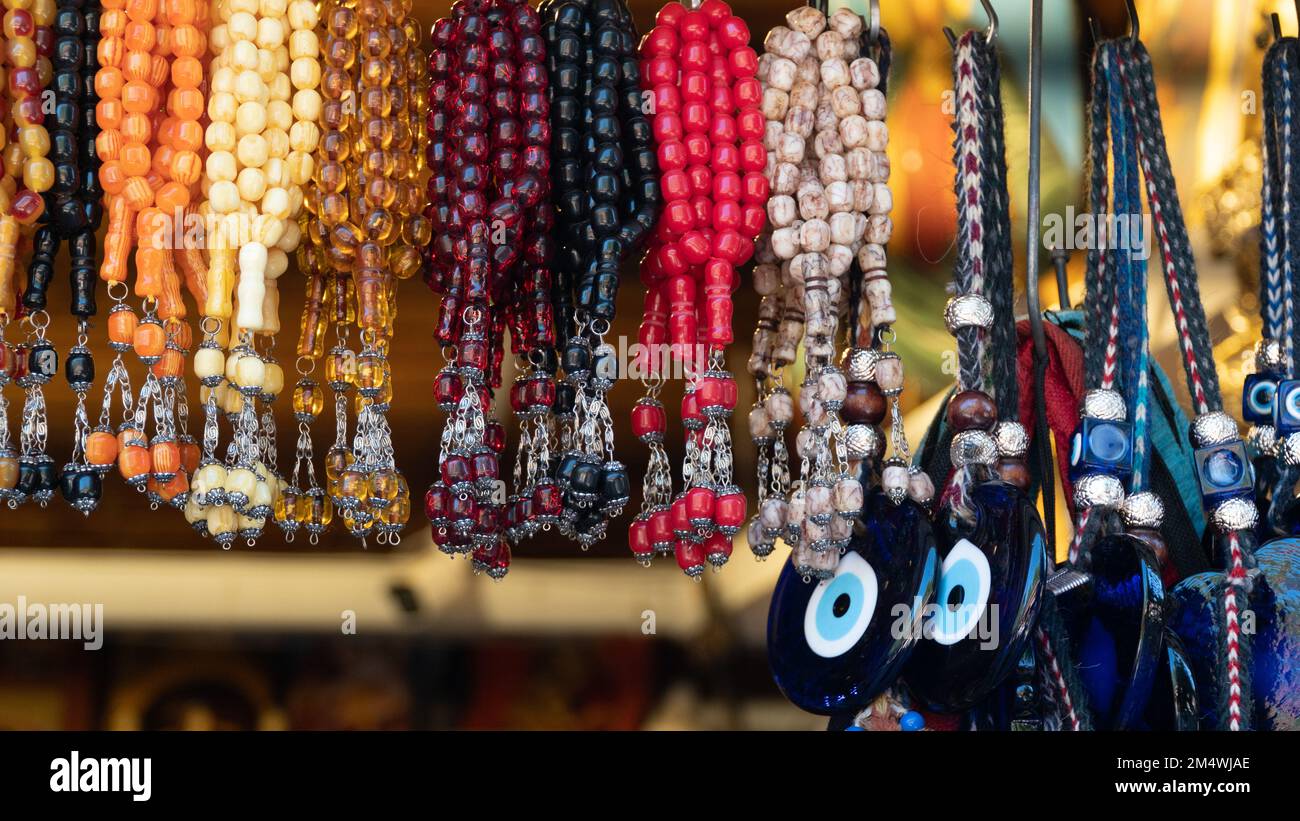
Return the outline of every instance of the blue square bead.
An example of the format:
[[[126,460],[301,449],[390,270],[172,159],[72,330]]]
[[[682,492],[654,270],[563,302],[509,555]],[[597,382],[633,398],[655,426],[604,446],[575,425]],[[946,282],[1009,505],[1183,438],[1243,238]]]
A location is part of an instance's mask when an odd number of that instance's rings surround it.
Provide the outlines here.
[[[1274,422],[1279,436],[1285,436],[1295,432],[1300,432],[1300,380],[1284,380],[1279,383],[1276,392],[1274,404]]]
[[[1244,421],[1255,424],[1273,424],[1278,384],[1277,375],[1266,373],[1255,373],[1246,375],[1242,395],[1242,417]]]
[[[1202,448],[1195,451],[1194,458],[1202,495],[1207,504],[1220,502],[1228,498],[1254,495],[1254,479],[1252,465],[1244,443],[1237,440],[1229,443]]]
[[[1086,474],[1103,473],[1125,479],[1132,474],[1132,431],[1129,422],[1105,420],[1083,416],[1071,442],[1070,475],[1073,481]]]

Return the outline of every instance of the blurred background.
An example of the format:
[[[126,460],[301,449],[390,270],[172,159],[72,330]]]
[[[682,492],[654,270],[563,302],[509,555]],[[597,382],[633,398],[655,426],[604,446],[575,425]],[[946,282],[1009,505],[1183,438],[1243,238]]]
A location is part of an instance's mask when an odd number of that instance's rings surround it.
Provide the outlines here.
[[[640,499],[589,554],[557,536],[533,538],[518,549],[508,578],[496,584],[436,552],[418,504],[399,546],[361,545],[344,534],[288,544],[271,528],[252,549],[240,542],[228,552],[193,534],[175,510],[155,510],[111,473],[100,509],[85,519],[56,498],[48,508],[0,509],[0,601],[102,603],[107,632],[102,650],[85,652],[79,642],[0,641],[0,729],[473,728],[820,728],[825,722],[787,705],[767,675],[764,642],[767,603],[784,554],[757,564],[740,538],[731,564],[693,584],[668,560],[643,569],[628,554],[624,529]],[[1256,241],[1259,177],[1259,72],[1270,12],[1280,12],[1284,32],[1296,31],[1296,6],[1288,0],[1137,0],[1142,36],[1153,56],[1169,149],[1192,234],[1227,405],[1235,408],[1258,328]],[[977,0],[879,0],[895,51],[889,93],[895,232],[889,249],[901,351],[909,371],[904,403],[910,440],[918,441],[951,379],[941,368],[952,341],[941,322],[954,233],[950,128],[944,93],[951,87],[950,51],[940,27],[985,27]],[[1047,0],[1044,21],[1043,217],[1083,210],[1084,101],[1093,18],[1105,37],[1127,31],[1124,0]],[[434,297],[418,279],[402,283],[393,358],[395,398],[391,419],[399,464],[418,498],[431,479],[442,417],[432,399]],[[994,0],[1000,27],[1018,290],[1023,313],[1029,0]],[[52,430],[49,452],[60,461],[69,452],[73,397],[61,378],[46,388]],[[1171,375],[1180,373],[1162,284],[1152,281],[1152,346]],[[291,358],[304,291],[294,269],[281,277],[282,361]],[[738,293],[731,369],[742,375],[757,302],[746,282]],[[771,0],[734,0],[732,8],[749,22],[755,47],[790,7]],[[642,294],[629,265],[611,338],[635,339]],[[52,340],[65,352],[73,335],[59,273],[51,290]],[[739,413],[734,428],[740,483],[753,486],[754,456]],[[645,469],[646,452],[622,423],[616,449],[638,479]],[[624,423],[641,386],[622,380],[609,396],[616,420]],[[1061,304],[1046,248],[1039,296],[1047,309]],[[642,33],[651,27],[659,0],[629,0]],[[1083,298],[1083,254],[1069,260],[1070,302]],[[101,318],[90,336],[103,372],[110,360]],[[413,0],[426,29],[450,4]],[[277,402],[281,432],[292,430],[287,398]],[[741,409],[752,401],[752,388],[741,379]],[[281,435],[281,465],[288,464],[290,437]],[[11,418],[16,422],[21,399],[11,387]],[[682,387],[669,385],[664,399],[671,408]],[[99,387],[91,391],[91,413],[98,412]],[[669,443],[682,441],[670,419]]]

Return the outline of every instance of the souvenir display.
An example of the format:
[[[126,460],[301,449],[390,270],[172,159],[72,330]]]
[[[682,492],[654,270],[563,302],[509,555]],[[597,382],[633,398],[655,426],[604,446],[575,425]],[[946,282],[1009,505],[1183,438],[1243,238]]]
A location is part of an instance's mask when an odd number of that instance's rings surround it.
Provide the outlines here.
[[[923,636],[903,675],[913,695],[933,709],[951,712],[974,707],[1012,674],[1025,652],[1038,614],[1047,559],[1043,526],[1029,496],[1030,474],[1024,458],[1029,446],[1027,433],[1017,420],[1019,405],[1015,358],[1011,240],[998,60],[992,34],[970,30],[954,42],[954,65],[958,232],[953,296],[945,307],[945,324],[957,339],[958,383],[945,411],[949,430],[952,473],[944,483],[935,517],[940,566],[935,600],[938,607],[922,627]],[[995,629],[1000,639],[992,646],[984,638]]]
[[[742,530],[757,560],[788,546],[767,612],[767,661],[782,694],[835,729],[1299,729],[1300,574],[1300,203],[1300,40],[1275,32],[1262,63],[1259,300],[1263,328],[1241,399],[1247,439],[1224,409],[1212,342],[1162,125],[1153,69],[1129,1],[1130,34],[1104,41],[1094,26],[1087,108],[1087,210],[1094,222],[1080,310],[1071,310],[1066,252],[1052,245],[1062,311],[1039,310],[1041,3],[1031,4],[1027,318],[1019,325],[997,18],[988,0],[989,29],[952,34],[955,266],[942,320],[955,339],[955,383],[914,458],[904,427],[904,371],[891,263],[895,191],[920,215],[916,191],[897,188],[887,120],[893,46],[873,0],[866,14],[821,2],[792,9],[760,41],[724,0],[669,1],[640,38],[627,0],[458,0],[431,26],[428,54],[412,0],[3,0],[0,130],[0,499],[8,509],[46,507],[56,493],[85,515],[100,507],[113,469],[154,509],[171,509],[223,548],[254,546],[269,526],[314,545],[336,524],[362,547],[399,545],[412,505],[392,425],[398,282],[420,275],[435,296],[437,451],[423,505],[434,547],[499,581],[520,549],[597,545],[633,499],[632,474],[614,451],[620,420],[608,398],[622,375],[642,380],[625,425],[650,451],[626,544],[641,565],[670,554],[690,579],[725,565]],[[747,366],[755,391],[747,419],[755,470],[733,451],[731,420],[741,393],[729,368],[736,292],[749,275],[757,308]],[[1164,278],[1194,417],[1188,422],[1156,357],[1148,312],[1148,247]],[[632,362],[613,333],[620,278],[633,262],[644,292]],[[281,286],[303,289],[289,402],[278,347]],[[1055,567],[1055,471],[1075,528]],[[61,363],[72,401],[51,420],[46,398]],[[278,417],[294,423],[293,469],[281,471]],[[203,428],[191,435],[187,377],[198,382]],[[105,369],[90,353],[99,316],[113,357]],[[671,445],[669,400],[682,423],[682,448]],[[924,168],[927,149],[909,147],[900,164]]]
[[[753,254],[753,241],[766,222],[763,206],[768,196],[757,54],[749,47],[750,29],[722,0],[706,0],[695,8],[671,2],[659,11],[654,28],[641,43],[641,62],[652,118],[664,206],[639,273],[647,289],[638,340],[643,347],[647,394],[633,410],[633,431],[651,450],[651,462],[643,483],[643,508],[629,530],[629,546],[635,558],[647,566],[655,555],[672,552],[681,571],[697,580],[707,564],[718,570],[731,557],[732,539],[744,526],[746,499],[735,482],[730,423],[738,395],[733,375],[726,370],[725,351],[733,341],[732,294],[739,281],[738,269]],[[665,446],[667,412],[657,395],[672,368],[678,368],[686,379],[680,414],[686,435],[680,491],[674,495],[671,462]]]

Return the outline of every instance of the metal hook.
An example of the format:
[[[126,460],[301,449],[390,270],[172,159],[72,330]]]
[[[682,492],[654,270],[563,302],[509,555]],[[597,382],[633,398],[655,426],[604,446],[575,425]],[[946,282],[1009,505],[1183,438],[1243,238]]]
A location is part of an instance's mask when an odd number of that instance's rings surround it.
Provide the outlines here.
[[[982,6],[989,20],[989,24],[986,30],[986,40],[990,45],[996,40],[999,23],[999,18],[990,0],[980,0]],[[949,43],[951,48],[955,49],[957,45],[957,37],[954,32],[950,27],[944,27],[943,32]]]
[[[1130,42],[1135,44],[1139,41],[1140,27],[1140,21],[1136,9],[1135,0],[1126,0],[1126,6],[1130,27],[1129,36]]]
[[[981,4],[989,20],[989,24],[986,35],[987,42],[991,44],[996,39],[999,22],[998,16],[990,0],[981,0]]]
[[[871,0],[869,7],[869,23],[867,39],[868,45],[873,47],[878,45],[881,26],[881,18],[879,0]]]

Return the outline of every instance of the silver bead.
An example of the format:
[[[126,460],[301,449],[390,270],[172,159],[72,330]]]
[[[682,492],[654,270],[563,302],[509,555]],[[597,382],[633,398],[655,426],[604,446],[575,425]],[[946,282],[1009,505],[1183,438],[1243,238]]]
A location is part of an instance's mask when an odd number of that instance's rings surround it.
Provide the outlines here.
[[[1190,435],[1191,442],[1194,447],[1201,448],[1224,444],[1239,439],[1239,431],[1236,422],[1227,414],[1221,411],[1215,411],[1198,416],[1191,424]]]
[[[1117,508],[1123,503],[1125,494],[1122,482],[1117,478],[1108,474],[1089,474],[1078,480],[1074,487],[1074,499],[1076,507],[1081,509],[1094,507],[1099,508]]]
[[[1276,453],[1283,463],[1289,466],[1293,466],[1300,465],[1300,433],[1292,433],[1281,439],[1277,446]]]
[[[1226,500],[1216,507],[1211,516],[1213,524],[1223,533],[1253,529],[1258,521],[1258,511],[1253,501],[1248,498],[1239,497]]]
[[[1282,345],[1278,340],[1268,339],[1261,339],[1255,346],[1255,362],[1257,371],[1261,372],[1268,371],[1280,371],[1285,364],[1285,355]]]
[[[879,431],[873,426],[858,424],[846,426],[844,433],[844,440],[848,459],[862,459],[870,457],[876,450],[877,443],[881,435]]]
[[[1276,429],[1273,425],[1264,424],[1253,426],[1247,436],[1247,444],[1256,456],[1274,455],[1277,450],[1278,441]]]
[[[1023,457],[1027,452],[1029,445],[1029,437],[1024,427],[1019,422],[1008,420],[997,422],[993,430],[993,435],[999,455],[1005,457]]]
[[[1085,393],[1080,410],[1082,416],[1107,421],[1125,421],[1127,414],[1126,403],[1122,395],[1116,391],[1108,389],[1092,389]]]
[[[1128,496],[1124,501],[1121,508],[1121,515],[1124,523],[1127,527],[1134,528],[1157,529],[1161,526],[1164,516],[1164,507],[1159,497],[1153,493],[1144,491]]]
[[[944,309],[944,316],[945,324],[950,333],[956,333],[959,329],[967,327],[988,328],[992,326],[993,320],[993,312],[992,307],[988,300],[981,296],[971,294],[950,298]]]
[[[950,447],[950,456],[952,464],[959,468],[971,465],[982,465],[991,466],[997,462],[997,448],[994,439],[988,432],[980,430],[959,431],[953,438]]]
[[[846,370],[851,381],[866,382],[875,381],[875,364],[879,355],[874,349],[854,348],[849,352]]]

